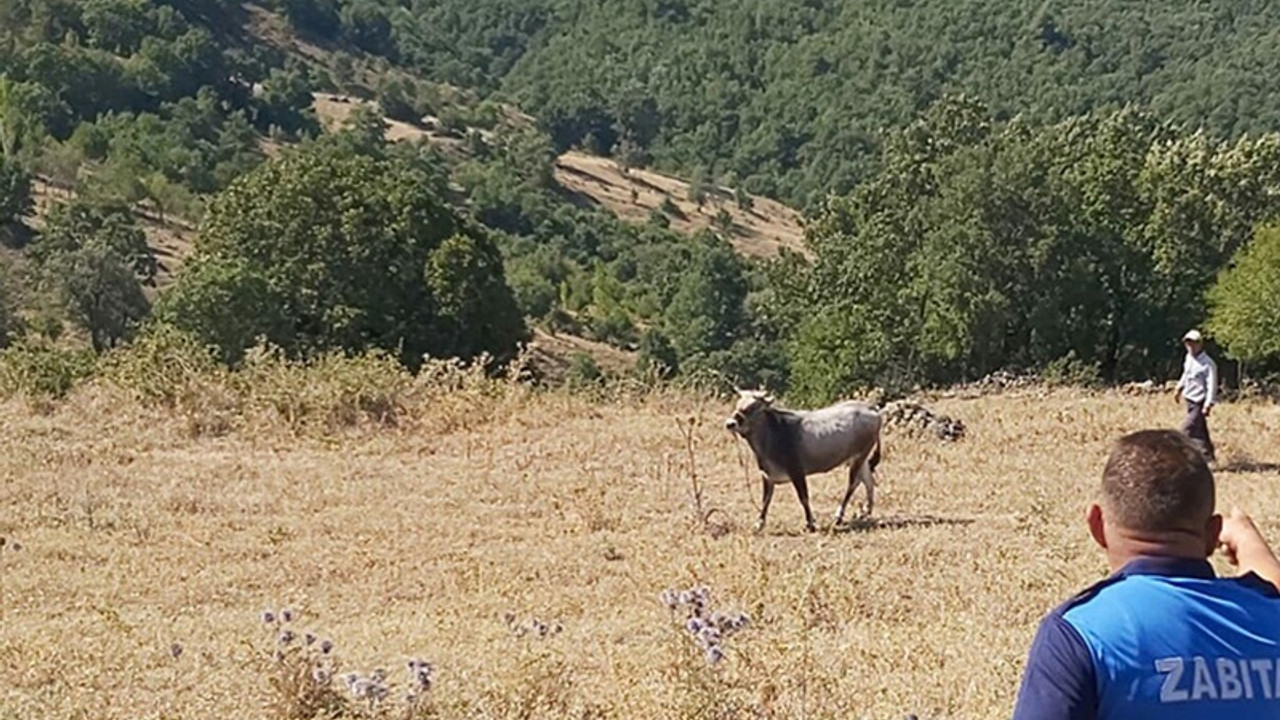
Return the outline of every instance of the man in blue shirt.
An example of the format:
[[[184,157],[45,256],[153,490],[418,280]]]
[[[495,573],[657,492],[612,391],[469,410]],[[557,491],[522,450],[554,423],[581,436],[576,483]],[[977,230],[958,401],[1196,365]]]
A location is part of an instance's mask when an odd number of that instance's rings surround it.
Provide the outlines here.
[[[1235,511],[1227,519],[1214,513],[1214,480],[1199,450],[1181,432],[1148,430],[1126,436],[1115,444],[1102,477],[1102,503],[1090,506],[1086,519],[1091,536],[1104,550],[1113,575],[1081,593],[1044,618],[1033,641],[1014,713],[1015,720],[1164,719],[1229,717],[1233,720],[1280,719],[1280,563],[1248,517]],[[1217,578],[1207,559],[1219,546],[1244,573],[1238,578]]]

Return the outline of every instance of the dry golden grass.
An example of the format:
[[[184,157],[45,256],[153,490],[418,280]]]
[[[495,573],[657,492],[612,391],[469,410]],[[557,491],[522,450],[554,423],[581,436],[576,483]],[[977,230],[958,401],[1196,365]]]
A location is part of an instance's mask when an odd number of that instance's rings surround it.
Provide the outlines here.
[[[1130,429],[1176,423],[1179,409],[1168,399],[1066,393],[938,401],[938,409],[964,419],[970,437],[952,446],[890,435],[879,474],[878,525],[853,532],[805,534],[794,494],[780,488],[765,536],[751,534],[759,488],[743,466],[749,454],[720,429],[725,403],[671,392],[597,404],[563,394],[512,393],[483,402],[481,421],[459,422],[468,402],[439,402],[399,427],[304,439],[268,431],[192,439],[180,423],[90,389],[42,416],[13,401],[0,410],[0,657],[0,718],[274,718],[262,654],[273,648],[259,611],[288,605],[301,613],[297,626],[334,638],[344,668],[386,667],[403,687],[407,657],[423,657],[437,666],[433,704],[440,717],[730,717],[706,708],[754,706],[760,717],[1006,717],[1037,617],[1105,572],[1079,520],[1111,439]],[[730,656],[715,673],[705,670],[656,597],[663,588],[707,584],[717,606],[750,612],[753,625],[729,640]],[[1241,404],[1222,407],[1213,419],[1224,459],[1280,462],[1280,409]],[[1247,469],[1219,471],[1221,502],[1252,510],[1269,537],[1280,540],[1280,472]],[[564,633],[544,640],[512,637],[502,618],[507,613],[563,623]],[[811,481],[816,512],[830,518],[843,482],[829,475]],[[717,535],[692,521],[690,478],[697,471]],[[691,469],[679,423],[697,420]]]

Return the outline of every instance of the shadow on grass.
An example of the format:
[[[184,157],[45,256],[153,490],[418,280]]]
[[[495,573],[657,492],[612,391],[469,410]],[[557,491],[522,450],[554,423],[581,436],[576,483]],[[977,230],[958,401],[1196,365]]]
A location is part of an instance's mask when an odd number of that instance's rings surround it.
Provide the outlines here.
[[[1262,462],[1251,460],[1234,460],[1213,467],[1214,473],[1237,473],[1241,474],[1258,473],[1271,473],[1280,472],[1280,463]]]
[[[968,526],[976,521],[972,518],[952,518],[929,515],[895,515],[890,516],[854,519],[843,526],[834,528],[833,532],[838,533],[871,532],[871,531],[940,526]]]

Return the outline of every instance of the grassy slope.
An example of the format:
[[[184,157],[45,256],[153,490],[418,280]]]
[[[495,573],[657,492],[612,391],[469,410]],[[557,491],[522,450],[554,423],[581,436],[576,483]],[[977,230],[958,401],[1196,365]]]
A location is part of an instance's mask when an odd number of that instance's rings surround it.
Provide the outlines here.
[[[266,432],[206,440],[188,440],[175,423],[83,394],[47,417],[8,404],[0,416],[0,554],[0,718],[263,717],[264,684],[253,660],[274,642],[256,618],[263,608],[292,605],[304,615],[300,625],[333,637],[347,669],[391,668],[393,681],[404,682],[403,659],[418,654],[438,664],[439,684],[432,694],[446,714],[472,701],[503,717],[521,697],[556,696],[575,709],[591,702],[614,717],[672,717],[674,659],[684,644],[655,595],[665,587],[707,583],[718,606],[752,613],[754,626],[733,640],[724,678],[750,703],[772,696],[770,717],[1005,718],[1038,616],[1104,573],[1103,559],[1080,524],[1082,504],[1092,495],[1108,439],[1137,426],[1168,426],[1176,409],[1164,399],[1065,393],[943,401],[937,407],[966,421],[970,438],[955,446],[888,436],[875,526],[854,533],[805,535],[794,495],[782,488],[763,538],[750,533],[758,490],[743,464],[747,453],[718,428],[724,406],[684,395],[600,406],[557,394],[511,402],[488,424],[449,431],[450,420],[476,412],[464,402],[422,408],[418,427],[311,444]],[[1213,417],[1223,456],[1276,462],[1280,412],[1274,406],[1226,405]],[[1256,510],[1267,535],[1280,539],[1280,471],[1220,471],[1220,503]],[[690,524],[690,466],[676,421],[699,420],[693,456],[709,502],[729,533],[713,539]],[[564,635],[544,642],[512,639],[500,619],[505,612],[563,622]],[[816,513],[828,518],[843,483],[834,473],[811,483]],[[528,662],[543,652],[568,664],[568,678],[539,675]],[[173,641],[186,649],[176,662],[167,654]],[[531,717],[578,716],[563,708]]]

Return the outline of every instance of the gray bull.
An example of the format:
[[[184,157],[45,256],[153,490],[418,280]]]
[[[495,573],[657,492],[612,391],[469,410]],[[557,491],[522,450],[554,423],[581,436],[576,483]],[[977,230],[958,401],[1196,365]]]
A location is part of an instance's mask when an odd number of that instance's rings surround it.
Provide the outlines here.
[[[815,527],[808,496],[807,476],[828,471],[845,464],[850,466],[848,488],[834,520],[838,526],[842,521],[853,493],[859,484],[865,484],[867,496],[866,514],[871,515],[874,499],[874,471],[880,460],[881,417],[874,406],[849,400],[818,410],[785,410],[773,407],[773,398],[762,391],[740,391],[740,398],[733,413],[725,422],[725,427],[746,439],[756,457],[763,481],[763,501],[757,530],[763,531],[775,484],[789,482],[793,484],[805,514],[807,530],[814,531]]]

